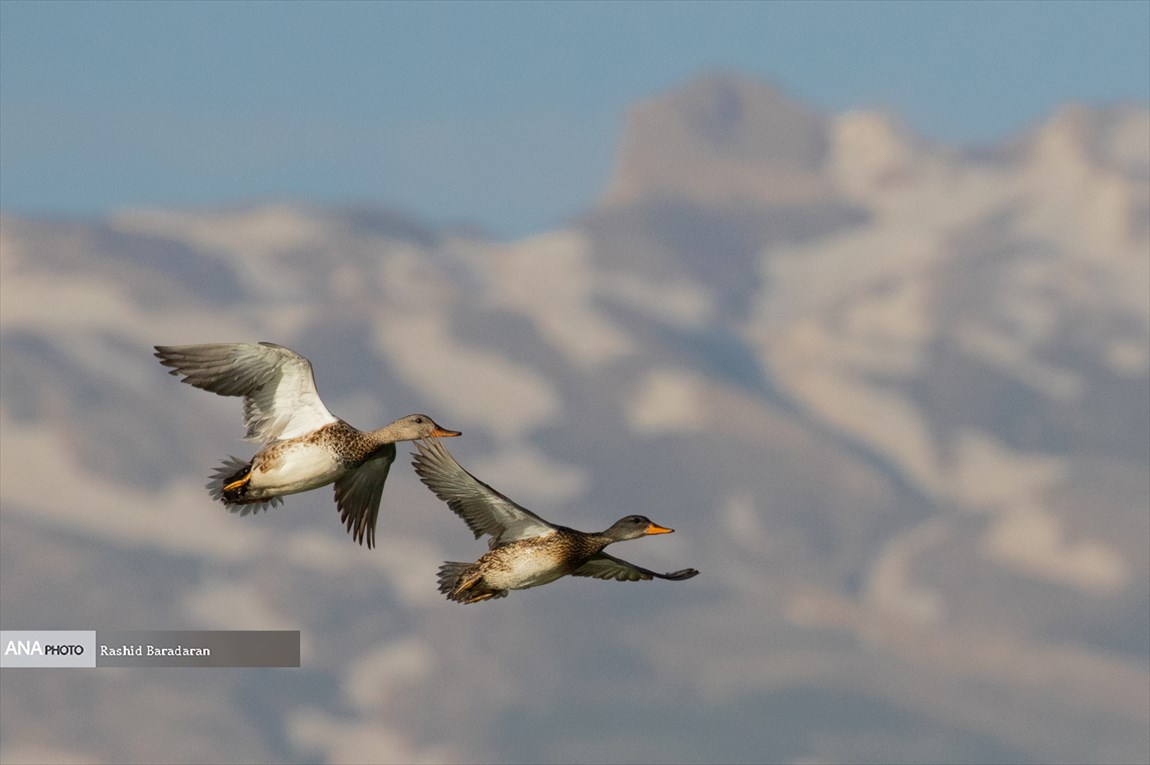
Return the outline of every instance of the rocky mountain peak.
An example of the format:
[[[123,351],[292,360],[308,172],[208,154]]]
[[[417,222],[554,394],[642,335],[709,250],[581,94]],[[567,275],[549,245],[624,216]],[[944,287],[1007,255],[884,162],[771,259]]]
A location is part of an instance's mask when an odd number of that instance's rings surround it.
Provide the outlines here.
[[[652,197],[686,198],[709,206],[730,203],[759,205],[792,204],[813,201],[827,194],[829,187],[821,172],[829,147],[825,118],[766,83],[744,77],[719,73],[703,77],[667,93],[639,103],[628,112],[614,176],[602,201],[607,207]]]

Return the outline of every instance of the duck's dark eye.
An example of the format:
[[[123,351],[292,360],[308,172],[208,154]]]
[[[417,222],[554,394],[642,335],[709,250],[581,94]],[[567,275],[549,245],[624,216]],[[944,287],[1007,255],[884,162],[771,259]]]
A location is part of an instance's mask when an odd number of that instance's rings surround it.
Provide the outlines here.
[[[416,417],[414,421],[418,424],[423,424],[424,420],[422,417]]]

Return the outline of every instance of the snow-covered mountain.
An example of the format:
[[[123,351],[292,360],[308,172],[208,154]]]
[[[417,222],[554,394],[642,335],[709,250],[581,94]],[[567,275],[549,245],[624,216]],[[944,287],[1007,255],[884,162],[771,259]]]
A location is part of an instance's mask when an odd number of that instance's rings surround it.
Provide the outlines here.
[[[302,629],[302,670],[4,671],[0,758],[6,762],[1141,762],[1150,754],[1150,115],[1143,106],[1069,107],[1005,145],[978,153],[925,142],[884,113],[819,114],[760,83],[718,74],[636,106],[629,115],[614,176],[599,200],[564,229],[509,243],[435,230],[395,212],[261,204],[242,209],[128,211],[96,222],[4,218],[0,227],[0,611],[4,629]],[[239,519],[211,503],[202,485],[220,457],[244,452],[239,403],[178,384],[151,356],[152,344],[272,339],[308,355],[331,410],[365,428],[420,410],[465,434],[447,445],[470,471],[551,520],[592,530],[639,511],[679,533],[618,547],[618,554],[658,571],[695,566],[703,575],[684,583],[569,580],[464,608],[435,592],[439,562],[477,557],[484,549],[399,459],[384,496],[376,551],[348,540],[327,489],[295,496],[271,513]]]

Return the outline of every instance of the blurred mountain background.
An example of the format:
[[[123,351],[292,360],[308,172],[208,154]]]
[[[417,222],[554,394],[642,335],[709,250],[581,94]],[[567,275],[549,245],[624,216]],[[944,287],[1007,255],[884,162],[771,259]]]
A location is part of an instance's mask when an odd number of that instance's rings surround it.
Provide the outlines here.
[[[0,231],[0,521],[0,601],[5,629],[301,629],[305,646],[301,670],[4,671],[0,757],[5,763],[236,762],[1142,763],[1150,751],[1150,113],[1143,106],[1067,107],[995,149],[961,150],[919,138],[888,112],[819,113],[759,80],[719,72],[631,107],[611,179],[593,206],[561,228],[513,241],[433,226],[394,210],[271,203],[213,209],[144,209],[73,221],[5,214]],[[241,440],[240,403],[180,385],[151,356],[151,345],[256,340],[278,341],[310,357],[329,408],[362,428],[420,410],[465,434],[447,445],[468,470],[549,519],[589,531],[639,511],[679,533],[619,547],[616,554],[662,572],[693,565],[703,573],[687,583],[566,580],[468,608],[446,602],[434,587],[440,561],[475,559],[485,548],[412,474],[406,445],[385,490],[376,551],[351,543],[326,489],[291,497],[274,512],[239,519],[211,502],[202,484],[222,456],[252,452]]]

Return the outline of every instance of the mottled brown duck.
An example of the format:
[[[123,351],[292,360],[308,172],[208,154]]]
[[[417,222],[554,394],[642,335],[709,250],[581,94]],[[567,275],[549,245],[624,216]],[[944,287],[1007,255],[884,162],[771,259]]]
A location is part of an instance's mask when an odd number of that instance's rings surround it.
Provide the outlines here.
[[[242,397],[246,439],[263,445],[249,461],[230,456],[213,474],[207,486],[212,497],[222,502],[230,511],[244,515],[278,505],[282,497],[334,483],[335,500],[342,520],[355,541],[373,548],[382,490],[396,456],[396,441],[457,436],[461,433],[442,428],[425,414],[411,414],[376,430],[361,431],[332,415],[319,397],[310,361],[284,346],[263,342],[169,346],[155,346],[155,355],[187,384],[219,395]]]
[[[439,570],[439,589],[450,601],[473,603],[506,596],[509,590],[530,588],[545,584],[567,575],[626,581],[658,579],[683,580],[699,574],[693,567],[661,575],[603,552],[605,547],[613,543],[655,534],[672,533],[672,529],[660,526],[641,515],[627,515],[602,532],[589,533],[553,524],[514,502],[467,472],[438,441],[417,442],[413,465],[421,480],[458,515],[465,521],[476,537],[490,536],[490,550],[473,563],[447,561]]]

